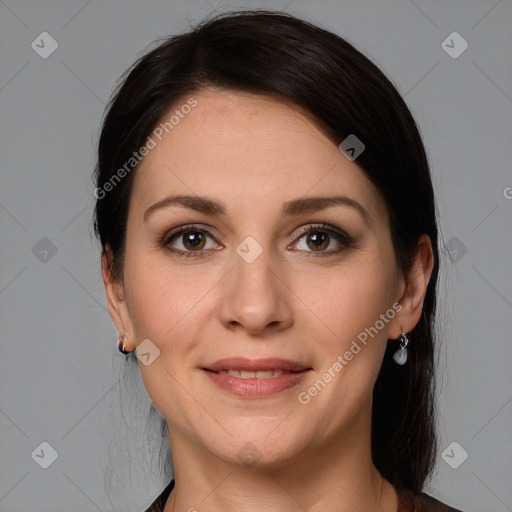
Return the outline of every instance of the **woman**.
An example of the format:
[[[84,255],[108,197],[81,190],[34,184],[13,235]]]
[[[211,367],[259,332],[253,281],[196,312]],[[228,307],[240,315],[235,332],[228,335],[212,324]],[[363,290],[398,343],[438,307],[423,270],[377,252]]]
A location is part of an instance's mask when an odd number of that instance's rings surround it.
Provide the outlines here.
[[[427,158],[417,126],[398,91],[376,66],[342,38],[287,14],[263,11],[223,14],[188,33],[167,39],[134,64],[110,102],[101,133],[96,179],[95,229],[102,246],[102,271],[110,314],[120,334],[120,351],[137,359],[148,396],[166,421],[175,476],[147,511],[386,511],[455,511],[421,491],[433,468],[436,451],[434,388],[434,319],[438,267],[436,208]]]

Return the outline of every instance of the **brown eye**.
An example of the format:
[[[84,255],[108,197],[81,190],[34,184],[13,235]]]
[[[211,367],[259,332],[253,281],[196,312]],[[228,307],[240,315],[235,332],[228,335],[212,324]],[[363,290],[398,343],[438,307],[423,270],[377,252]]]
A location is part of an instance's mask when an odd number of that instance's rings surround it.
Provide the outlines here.
[[[196,231],[189,231],[181,234],[182,242],[185,248],[185,249],[193,251],[194,250],[199,250],[203,249],[206,241],[206,239],[203,233]]]
[[[184,226],[173,231],[161,239],[161,245],[171,252],[184,257],[195,257],[206,256],[210,249],[218,249],[219,247],[215,242],[213,235],[209,231],[189,226]]]
[[[308,247],[315,251],[323,250],[328,247],[330,239],[329,235],[323,232],[317,231],[313,231],[308,234],[306,238]]]
[[[302,252],[307,253],[311,256],[326,256],[338,254],[345,249],[350,248],[354,246],[354,239],[345,232],[327,224],[310,226],[302,230],[298,239],[293,245],[297,249]]]

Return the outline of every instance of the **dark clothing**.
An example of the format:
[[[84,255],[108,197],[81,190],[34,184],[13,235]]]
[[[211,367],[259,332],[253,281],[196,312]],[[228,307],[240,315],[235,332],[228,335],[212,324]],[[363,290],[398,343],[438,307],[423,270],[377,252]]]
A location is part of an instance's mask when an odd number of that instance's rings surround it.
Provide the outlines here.
[[[167,485],[162,492],[150,506],[149,508],[143,512],[163,512],[168,497],[174,487],[174,478]]]
[[[407,489],[397,490],[399,504],[397,512],[464,512],[453,508],[424,493],[416,494]],[[172,479],[162,492],[145,512],[163,512],[168,497],[174,487],[174,479]]]
[[[463,512],[462,510],[456,509],[445,504],[433,497],[422,492],[417,494],[406,488],[397,490],[399,502],[397,512]]]

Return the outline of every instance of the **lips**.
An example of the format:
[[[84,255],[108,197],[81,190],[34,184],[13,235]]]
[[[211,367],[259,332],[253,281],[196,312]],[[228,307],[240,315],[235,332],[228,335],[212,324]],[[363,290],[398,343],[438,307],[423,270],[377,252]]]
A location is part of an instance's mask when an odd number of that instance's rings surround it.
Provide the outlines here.
[[[262,379],[267,378],[278,377],[286,373],[287,374],[292,372],[277,369],[254,371],[250,371],[235,369],[230,369],[228,370],[220,370],[214,373],[221,375],[225,374],[240,378],[255,378]]]
[[[221,389],[237,396],[248,398],[259,398],[274,394],[299,385],[306,375],[312,368],[290,360],[275,358],[252,360],[245,358],[230,358],[219,360],[204,367],[204,371],[211,381]]]
[[[220,360],[205,366],[205,369],[216,373],[233,371],[246,372],[280,372],[284,373],[299,372],[308,369],[308,366],[293,361],[280,358],[271,358],[252,360],[240,357],[233,357]]]

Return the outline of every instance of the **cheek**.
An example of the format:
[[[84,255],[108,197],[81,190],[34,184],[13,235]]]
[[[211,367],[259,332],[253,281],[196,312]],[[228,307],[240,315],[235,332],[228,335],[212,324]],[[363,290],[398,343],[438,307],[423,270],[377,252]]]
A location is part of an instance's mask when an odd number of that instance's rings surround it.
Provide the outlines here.
[[[164,355],[169,355],[168,365],[177,360],[173,356],[180,352],[187,352],[199,337],[198,331],[208,323],[208,319],[213,313],[213,305],[208,292],[213,289],[218,279],[213,272],[209,273],[183,270],[171,265],[161,254],[147,254],[140,250],[139,254],[132,253],[131,261],[127,259],[125,268],[127,296],[129,312],[137,343],[148,338],[159,347]]]
[[[125,266],[125,283],[130,316],[133,322],[136,333],[147,337],[151,334],[161,333],[165,326],[170,329],[183,308],[185,301],[179,300],[187,292],[188,288],[184,286],[179,274],[169,275],[168,268],[162,260],[160,251],[153,253],[132,247],[127,250]]]
[[[172,416],[172,411],[179,410],[184,418],[188,394],[183,393],[183,383],[187,378],[182,372],[187,355],[198,338],[198,334],[194,331],[199,325],[198,317],[205,303],[200,300],[205,291],[175,270],[170,276],[161,262],[151,261],[151,257],[143,255],[137,257],[132,253],[132,261],[126,261],[125,270],[128,308],[137,345],[145,339],[150,339],[160,350],[159,356],[149,366],[139,363],[139,367],[146,391],[156,408],[166,417]]]
[[[375,323],[378,318],[390,308],[395,286],[395,273],[393,263],[382,255],[368,253],[362,257],[359,255],[345,265],[327,269],[323,272],[310,272],[302,274],[295,291],[302,300],[306,308],[313,313],[312,317],[322,331],[331,335],[327,339],[336,339],[343,343],[353,339],[362,331]]]

